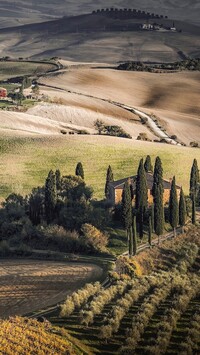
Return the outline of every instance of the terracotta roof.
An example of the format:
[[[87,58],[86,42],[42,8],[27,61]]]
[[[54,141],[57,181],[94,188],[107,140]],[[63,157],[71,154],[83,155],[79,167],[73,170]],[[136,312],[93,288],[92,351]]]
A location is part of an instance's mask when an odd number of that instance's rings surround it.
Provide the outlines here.
[[[110,183],[110,186],[114,188],[115,189],[123,189],[124,187],[125,182],[129,179],[132,185],[134,191],[136,188],[136,181],[137,175],[133,176],[132,176],[124,178],[120,180],[115,181]],[[147,185],[149,187],[147,188],[151,190],[153,186],[153,174],[148,172],[147,174],[146,172]],[[170,189],[171,187],[171,181],[163,179],[163,185],[164,189]],[[180,189],[180,186],[176,185],[177,189]]]

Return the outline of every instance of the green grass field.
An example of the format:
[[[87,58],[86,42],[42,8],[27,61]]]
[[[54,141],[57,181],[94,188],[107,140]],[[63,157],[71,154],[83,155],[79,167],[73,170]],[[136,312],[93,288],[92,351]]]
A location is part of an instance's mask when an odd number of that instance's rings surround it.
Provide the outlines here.
[[[106,172],[109,163],[112,167],[115,180],[121,178],[135,174],[138,166],[139,160],[149,154],[150,154],[154,163],[155,156],[159,155],[163,161],[164,175],[167,179],[176,175],[178,184],[183,186],[186,194],[188,193],[190,170],[194,158],[196,158],[200,165],[200,150],[192,148],[178,147],[162,144],[152,143],[147,143],[120,138],[93,136],[71,136],[41,137],[36,137],[25,138],[1,137],[0,142],[0,197],[5,198],[9,193],[14,192],[20,193],[26,195],[32,188],[43,184],[46,177],[50,169],[60,168],[62,175],[70,174],[74,174],[76,164],[80,161],[83,163],[85,174],[85,182],[94,188],[94,197],[98,199],[103,198]]]
[[[39,63],[14,61],[1,61],[0,64],[0,80],[6,80],[13,77],[24,76],[35,76],[48,71],[56,68],[56,66],[52,64],[48,63],[47,64],[43,63]]]

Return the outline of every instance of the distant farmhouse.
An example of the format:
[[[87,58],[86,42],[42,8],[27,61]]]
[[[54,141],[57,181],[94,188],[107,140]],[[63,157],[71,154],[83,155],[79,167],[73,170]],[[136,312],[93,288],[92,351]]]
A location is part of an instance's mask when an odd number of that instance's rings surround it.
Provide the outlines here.
[[[3,98],[7,97],[7,90],[4,88],[0,88],[0,98]]]
[[[122,195],[125,182],[128,180],[132,190],[133,199],[133,203],[134,205],[136,190],[136,181],[137,175],[126,178],[124,178],[120,180],[112,182],[109,185],[109,196],[110,196],[109,200],[110,202],[113,206],[118,204],[121,203],[122,199]],[[153,174],[149,172],[146,175],[148,191],[148,202],[150,206],[153,202],[152,187],[153,189]],[[171,181],[163,179],[163,183],[164,191],[163,200],[164,204],[168,203],[169,201],[171,185]],[[176,185],[178,197],[180,193],[181,187]]]
[[[147,23],[149,22],[142,24],[141,27],[142,30],[151,31],[162,31],[167,32],[165,31],[177,32],[177,30],[174,23],[173,23],[172,27],[163,26],[162,24],[154,23]]]

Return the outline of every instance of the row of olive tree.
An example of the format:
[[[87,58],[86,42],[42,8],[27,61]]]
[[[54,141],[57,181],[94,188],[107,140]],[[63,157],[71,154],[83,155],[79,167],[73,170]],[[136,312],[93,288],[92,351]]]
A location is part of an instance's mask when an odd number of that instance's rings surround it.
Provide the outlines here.
[[[77,310],[78,309],[86,303],[91,296],[93,296],[99,292],[100,292],[101,288],[101,283],[97,282],[93,284],[87,284],[81,289],[76,292],[75,292],[70,296],[68,296],[64,303],[61,306],[60,316],[63,317],[67,317],[71,315],[74,311],[75,309]]]

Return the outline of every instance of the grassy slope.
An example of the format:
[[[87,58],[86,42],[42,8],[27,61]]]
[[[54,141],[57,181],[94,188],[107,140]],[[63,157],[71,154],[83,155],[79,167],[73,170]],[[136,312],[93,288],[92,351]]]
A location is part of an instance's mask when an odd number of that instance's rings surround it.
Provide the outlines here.
[[[200,150],[196,149],[171,146],[153,143],[146,143],[127,139],[95,136],[72,136],[74,137],[44,138],[37,137],[33,138],[10,138],[2,137],[0,141],[0,198],[5,197],[13,191],[25,194],[29,192],[31,188],[43,184],[48,171],[52,169],[60,168],[62,174],[74,174],[74,170],[77,162],[81,161],[84,167],[86,182],[94,188],[95,198],[103,198],[106,170],[109,164],[111,164],[116,179],[136,173],[139,159],[149,154],[154,158],[159,155],[163,162],[165,178],[169,178],[176,174],[178,184],[183,185],[185,192],[188,192],[189,175],[193,159],[196,158],[200,163]]]
[[[52,63],[52,65],[48,63],[46,64],[41,63],[25,62],[5,61],[7,62],[0,62],[0,80],[5,80],[9,78],[27,75],[37,75],[56,68]]]

